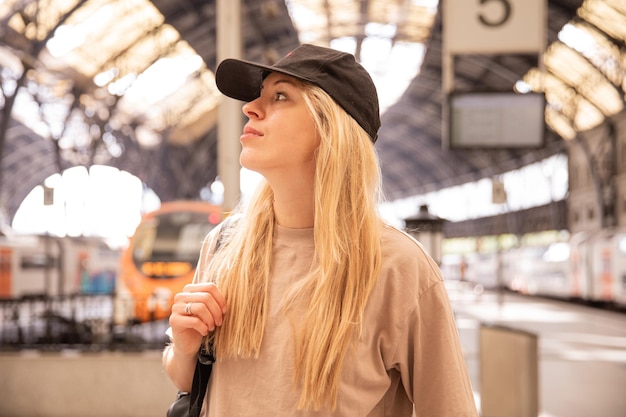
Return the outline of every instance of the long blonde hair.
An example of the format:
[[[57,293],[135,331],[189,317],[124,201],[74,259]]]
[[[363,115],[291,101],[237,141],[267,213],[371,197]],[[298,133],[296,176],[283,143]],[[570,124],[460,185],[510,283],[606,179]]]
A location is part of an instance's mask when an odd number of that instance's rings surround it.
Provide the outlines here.
[[[299,325],[294,327],[295,353],[295,383],[302,389],[298,407],[317,410],[325,405],[335,409],[342,366],[350,346],[360,335],[363,312],[371,290],[379,274],[381,259],[381,222],[376,209],[380,196],[380,172],[376,151],[367,133],[321,89],[310,84],[302,83],[305,100],[312,113],[321,141],[316,153],[314,238],[315,242],[315,258],[309,276],[292,289],[284,305],[287,312],[295,305],[304,306],[304,317],[298,319]],[[207,276],[218,277],[218,285],[226,297],[229,309],[223,324],[214,334],[216,357],[221,358],[258,357],[268,313],[268,294],[274,227],[272,190],[267,182],[262,181],[236,226],[210,266]]]

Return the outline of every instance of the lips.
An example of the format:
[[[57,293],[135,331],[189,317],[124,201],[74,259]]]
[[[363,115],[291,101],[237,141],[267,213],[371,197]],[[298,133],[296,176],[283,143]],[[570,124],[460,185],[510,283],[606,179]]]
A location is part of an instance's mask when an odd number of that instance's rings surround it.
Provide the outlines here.
[[[245,126],[243,132],[243,136],[263,136],[263,134],[255,129],[252,128],[248,126]]]
[[[247,126],[245,126],[243,130],[243,132],[240,138],[240,142],[242,142],[253,139],[263,136],[263,133],[251,127]]]

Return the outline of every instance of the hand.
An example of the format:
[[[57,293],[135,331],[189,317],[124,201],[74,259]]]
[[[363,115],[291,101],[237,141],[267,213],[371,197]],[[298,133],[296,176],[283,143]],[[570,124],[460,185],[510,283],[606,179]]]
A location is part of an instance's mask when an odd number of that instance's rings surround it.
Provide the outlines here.
[[[221,326],[226,309],[226,300],[214,283],[187,284],[181,292],[175,295],[169,322],[172,332],[173,343],[176,349],[187,354],[195,354],[198,350],[203,337],[214,331],[216,327]]]

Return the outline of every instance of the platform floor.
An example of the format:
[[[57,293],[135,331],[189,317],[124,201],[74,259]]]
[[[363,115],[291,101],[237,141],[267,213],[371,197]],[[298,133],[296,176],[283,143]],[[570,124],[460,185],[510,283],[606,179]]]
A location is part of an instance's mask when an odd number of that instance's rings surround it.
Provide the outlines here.
[[[447,286],[452,304],[478,405],[480,405],[480,354],[479,333],[482,325],[498,325],[531,333],[537,336],[539,412],[539,417],[626,417],[626,314],[608,311],[555,300],[488,291],[477,294],[469,283],[448,282]]]

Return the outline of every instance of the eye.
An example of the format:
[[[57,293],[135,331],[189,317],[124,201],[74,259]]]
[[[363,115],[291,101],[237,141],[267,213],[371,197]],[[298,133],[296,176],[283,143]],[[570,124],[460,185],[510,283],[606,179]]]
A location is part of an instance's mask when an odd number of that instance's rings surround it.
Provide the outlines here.
[[[283,92],[277,91],[274,95],[274,100],[277,101],[283,101],[287,99],[287,97]]]

